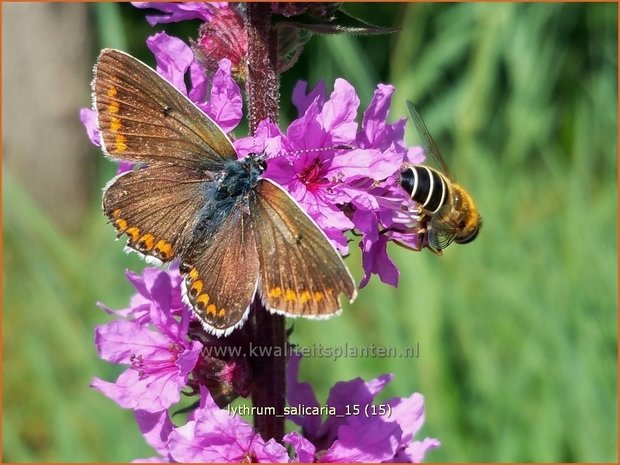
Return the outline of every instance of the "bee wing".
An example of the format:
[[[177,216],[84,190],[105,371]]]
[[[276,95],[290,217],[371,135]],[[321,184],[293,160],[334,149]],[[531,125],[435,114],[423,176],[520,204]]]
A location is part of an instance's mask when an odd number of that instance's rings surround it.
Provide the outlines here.
[[[435,249],[440,250],[444,249],[453,242],[457,235],[459,229],[458,227],[458,223],[462,215],[458,215],[455,219],[454,211],[449,203],[442,207],[431,217],[430,226],[428,229],[427,238],[428,244]]]
[[[452,178],[449,170],[445,162],[437,145],[430,134],[430,133],[421,117],[412,102],[406,101],[407,106],[412,120],[420,137],[426,154],[432,157],[439,167],[448,177]]]

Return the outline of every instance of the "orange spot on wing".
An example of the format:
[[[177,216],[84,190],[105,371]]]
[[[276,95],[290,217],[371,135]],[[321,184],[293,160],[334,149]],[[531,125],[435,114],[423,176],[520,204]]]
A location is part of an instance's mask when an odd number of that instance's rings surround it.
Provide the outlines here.
[[[290,289],[287,289],[285,292],[285,297],[284,295],[285,301],[293,301],[297,300],[297,296],[294,290]]]
[[[214,317],[216,314],[216,306],[213,304],[211,304],[207,306],[207,313],[212,314]]]
[[[126,139],[124,135],[118,133],[115,137],[114,150],[117,152],[122,152],[126,151],[128,147],[126,143]]]
[[[159,253],[159,256],[163,259],[167,259],[171,257],[172,253],[172,247],[170,243],[166,241],[162,240],[159,240],[155,246],[155,251]]]
[[[134,242],[136,241],[140,234],[139,228],[135,227],[130,227],[124,232],[129,236],[130,236],[132,242]]]
[[[153,235],[149,233],[150,234],[146,234],[140,238],[139,243],[140,247],[143,249],[148,251],[152,249],[154,244],[154,237]]]
[[[198,278],[199,274],[197,269],[196,268],[192,268],[189,273],[189,277],[192,281]]]
[[[191,286],[191,291],[197,295],[200,294],[201,291],[203,287],[203,282],[200,280],[196,280]],[[208,299],[208,295],[206,294],[203,295],[207,297],[207,301]]]
[[[116,219],[114,223],[118,231],[123,232],[127,229],[127,223],[124,219],[118,218],[120,219]]]
[[[111,114],[117,114],[119,111],[120,107],[120,103],[116,101],[111,101],[109,105],[108,106],[108,112]]]
[[[225,316],[226,312],[227,311],[223,308],[219,310],[218,315],[220,317],[221,317]]]
[[[120,218],[121,210],[122,209],[115,209],[112,213],[112,217],[115,218]]]
[[[315,302],[319,302],[324,299],[325,294],[322,292],[318,291],[314,293],[313,298]]]
[[[110,123],[110,130],[113,132],[117,132],[122,128],[122,124],[120,119],[115,117],[112,117]]]
[[[117,94],[117,88],[113,86],[108,89],[107,94],[110,97],[115,97]]]
[[[279,287],[275,287],[271,289],[270,289],[268,293],[268,297],[272,298],[276,298],[281,296],[282,294],[282,289]]]
[[[209,301],[209,295],[205,293],[200,295],[199,295],[196,301],[197,304],[201,304],[206,307]]]
[[[311,292],[306,290],[301,293],[299,298],[301,302],[301,303],[305,303],[311,299],[312,298],[312,294]]]

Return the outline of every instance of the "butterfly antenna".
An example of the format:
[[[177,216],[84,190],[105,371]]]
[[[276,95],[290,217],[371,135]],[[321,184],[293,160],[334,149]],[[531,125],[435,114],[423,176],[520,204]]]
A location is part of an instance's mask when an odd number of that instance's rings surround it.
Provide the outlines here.
[[[340,144],[335,146],[312,148],[304,149],[300,149],[288,152],[284,152],[277,156],[291,156],[300,154],[305,153],[313,153],[311,152],[319,153],[327,151],[342,150],[352,150],[356,147],[346,144]]]

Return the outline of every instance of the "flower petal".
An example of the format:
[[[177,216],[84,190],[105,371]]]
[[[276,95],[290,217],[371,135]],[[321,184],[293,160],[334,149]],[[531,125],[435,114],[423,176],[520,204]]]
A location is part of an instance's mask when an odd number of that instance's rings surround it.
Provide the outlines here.
[[[341,426],[338,430],[338,438],[319,460],[319,462],[329,463],[350,462],[360,462],[365,463],[386,461],[393,458],[398,448],[402,431],[397,422],[385,422],[379,417],[351,417],[350,424]]]
[[[115,320],[110,322],[97,326],[95,330],[95,342],[98,352],[98,356],[104,360],[114,363],[120,363],[127,364],[131,363],[132,357],[139,356],[147,358],[163,353],[167,358],[168,353],[165,347],[169,344],[169,339],[164,335],[157,333],[146,327],[137,324],[132,321],[126,320]]]
[[[398,422],[403,430],[402,442],[408,443],[419,430],[422,426],[424,422],[424,397],[418,393],[414,393],[410,396],[405,398],[396,398],[390,399],[387,403],[391,408],[390,419]]]
[[[295,462],[306,463],[313,463],[316,450],[315,446],[307,439],[303,437],[300,433],[295,431],[284,436],[283,441],[286,444],[290,444],[295,451],[296,455]]]
[[[161,23],[167,23],[178,22],[188,20],[199,19],[205,21],[209,21],[211,17],[214,8],[228,8],[227,4],[223,2],[212,2],[210,3],[202,2],[132,2],[132,5],[140,9],[150,8],[159,10],[165,13],[164,15],[147,15],[146,19],[151,26]]]
[[[156,58],[157,65],[156,70],[161,75],[169,82],[186,96],[188,95],[185,80],[185,74],[194,59],[193,53],[189,46],[180,39],[166,34],[165,32],[160,32],[155,34],[147,39],[147,45]]]
[[[359,243],[362,248],[362,259],[364,272],[364,276],[360,283],[360,289],[366,286],[372,274],[377,274],[381,281],[395,287],[398,285],[399,271],[398,269],[387,253],[387,244],[388,240],[385,235],[381,235],[377,241],[371,243],[363,240]]]
[[[426,438],[422,441],[414,441],[409,444],[405,450],[399,453],[390,461],[395,463],[399,462],[414,463],[420,463],[424,460],[427,453],[432,450],[440,447],[441,443],[437,439],[431,438]]]
[[[240,88],[231,75],[231,63],[229,59],[224,59],[219,62],[219,67],[213,78],[211,90],[211,95],[208,104],[202,109],[226,132],[230,132],[238,125],[242,118],[242,100]]]
[[[392,175],[400,169],[402,165],[402,157],[386,156],[382,151],[371,149],[359,149],[347,151],[334,157],[332,162],[329,168],[328,173],[333,176],[340,174],[345,180],[357,177],[367,177],[376,180],[382,180]]]
[[[323,106],[325,102],[326,88],[325,82],[321,79],[317,84],[310,92],[306,94],[307,87],[308,83],[305,81],[298,81],[295,86],[292,93],[292,102],[296,107],[298,112],[298,116],[302,116],[306,111],[309,105],[316,100],[319,106]]]
[[[300,356],[295,355],[290,358],[288,362],[287,373],[287,400],[289,405],[293,406],[302,405],[308,407],[319,407],[318,401],[311,385],[307,382],[301,382],[298,380],[299,370],[299,365],[301,360]],[[317,435],[321,421],[321,417],[314,415],[308,416],[290,416],[287,418],[300,426],[311,435]]]
[[[318,120],[325,132],[329,134],[331,146],[350,143],[356,138],[357,124],[355,120],[360,102],[353,86],[344,79],[338,78],[334,84],[334,89],[329,99],[323,107]]]
[[[147,443],[157,451],[162,456],[166,457],[168,453],[167,443],[168,437],[172,431],[174,426],[167,411],[153,412],[149,412],[142,410],[136,410],[134,413],[138,426]]]
[[[95,110],[87,108],[82,108],[80,111],[80,120],[85,127],[88,137],[92,144],[99,147],[101,146],[100,132],[98,128],[97,116],[97,112]]]

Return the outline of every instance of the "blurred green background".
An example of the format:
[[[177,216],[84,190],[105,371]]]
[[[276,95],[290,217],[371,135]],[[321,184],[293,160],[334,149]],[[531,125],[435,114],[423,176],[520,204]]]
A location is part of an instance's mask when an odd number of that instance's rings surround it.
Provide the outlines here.
[[[617,4],[347,4],[345,10],[377,25],[402,28],[402,32],[380,37],[318,36],[311,40],[297,65],[282,77],[283,123],[295,116],[290,103],[291,88],[298,79],[327,81],[329,89],[337,76],[353,82],[365,108],[377,82],[393,83],[397,89],[390,117],[405,117],[405,99],[414,101],[460,182],[469,188],[484,216],[484,227],[477,241],[467,246],[452,245],[442,257],[395,248],[390,251],[402,272],[397,290],[373,279],[341,317],[326,322],[296,321],[292,340],[301,345],[419,345],[419,358],[305,359],[301,377],[311,381],[323,401],[334,382],[359,376],[369,379],[389,371],[396,376],[381,398],[420,392],[426,397],[426,423],[420,435],[439,438],[443,446],[427,457],[433,461],[617,461]],[[101,188],[114,172],[114,166],[91,147],[82,152],[68,152],[74,164],[90,159],[95,166],[80,173],[89,188],[79,195],[86,205],[75,226],[68,228],[58,217],[70,204],[46,204],[33,196],[34,184],[13,170],[10,159],[3,161],[3,438],[3,461],[123,461],[153,455],[138,433],[132,414],[87,387],[92,375],[112,380],[119,370],[97,360],[93,343],[93,327],[109,319],[94,305],[99,299],[114,308],[125,307],[133,290],[124,278],[124,269],[141,270],[144,264],[125,255],[99,210]],[[143,12],[125,4],[54,5],[48,15],[52,25],[64,9],[85,9],[86,33],[63,46],[87,48],[89,64],[78,87],[80,99],[65,124],[77,125],[78,107],[89,106],[89,71],[101,46],[120,47],[152,64],[143,41],[157,29],[188,39],[196,36],[197,22],[148,27]],[[354,242],[347,263],[360,280],[360,257]],[[36,80],[52,79],[49,68],[39,66]],[[46,157],[46,140],[39,140],[36,157]],[[5,70],[11,37],[4,31]],[[5,123],[21,114],[3,109]],[[18,5],[29,15],[38,5]],[[409,127],[408,140],[415,144],[417,135]]]

